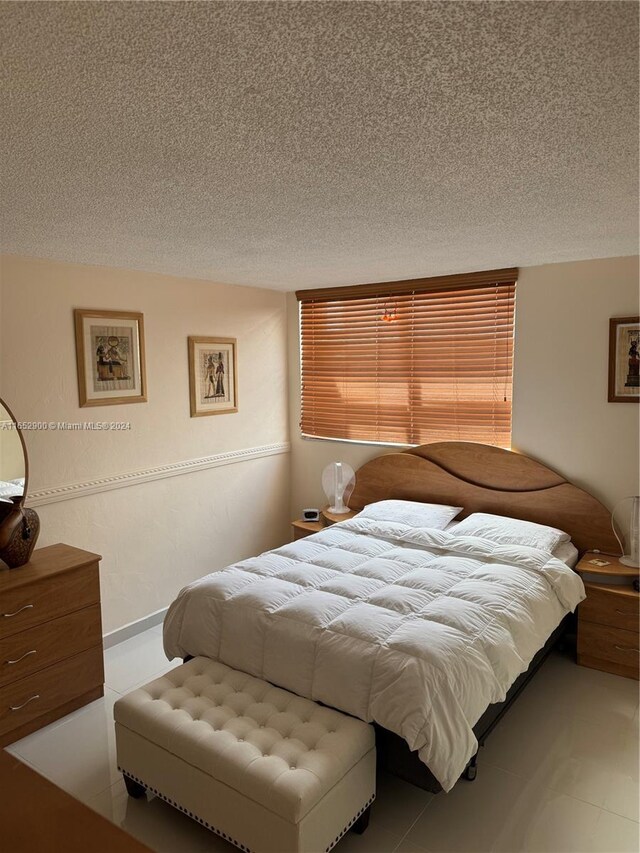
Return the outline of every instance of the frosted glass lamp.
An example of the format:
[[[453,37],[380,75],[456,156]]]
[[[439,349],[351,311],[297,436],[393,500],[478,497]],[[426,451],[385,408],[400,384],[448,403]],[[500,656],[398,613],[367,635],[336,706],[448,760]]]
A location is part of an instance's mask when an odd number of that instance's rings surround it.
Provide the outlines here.
[[[355,474],[353,470],[348,464],[340,462],[332,462],[324,469],[322,477],[322,485],[329,504],[329,511],[338,514],[345,514],[350,511],[347,504],[355,485]]]
[[[640,496],[630,496],[619,502],[614,509],[612,515],[612,525],[613,531],[617,538],[624,555],[619,559],[622,564],[632,567],[640,567]],[[630,554],[624,553],[624,549],[615,527],[614,518],[616,510],[626,501],[632,500],[630,523],[629,523]]]

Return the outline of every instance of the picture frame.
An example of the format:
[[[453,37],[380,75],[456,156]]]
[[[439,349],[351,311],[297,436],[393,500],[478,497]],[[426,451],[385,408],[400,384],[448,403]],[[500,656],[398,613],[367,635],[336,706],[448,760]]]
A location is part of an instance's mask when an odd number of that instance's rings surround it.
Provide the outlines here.
[[[608,385],[608,401],[616,403],[625,402],[638,403],[640,399],[640,316],[630,317],[611,318],[609,322],[609,362]]]
[[[146,389],[146,375],[143,313],[114,310],[74,309],[74,315],[79,403],[80,407],[87,407],[147,402]]]
[[[191,417],[236,413],[238,409],[237,352],[237,338],[189,336],[188,341],[190,408]]]

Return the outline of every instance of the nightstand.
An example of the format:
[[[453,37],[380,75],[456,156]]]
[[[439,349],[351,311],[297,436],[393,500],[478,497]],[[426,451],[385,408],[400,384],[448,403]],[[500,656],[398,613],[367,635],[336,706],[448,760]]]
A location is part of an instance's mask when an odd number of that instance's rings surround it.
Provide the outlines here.
[[[294,541],[321,531],[324,526],[322,520],[309,522],[302,519],[299,519],[292,522],[292,529]]]
[[[638,575],[639,569],[622,565],[617,557],[600,553],[587,552],[575,568],[584,580],[587,597],[578,607],[578,664],[627,677],[639,679],[639,614],[640,594],[633,589],[632,582]],[[606,561],[606,566],[593,565],[593,560]]]
[[[292,522],[292,529],[294,541],[319,532],[326,527],[338,522],[348,520],[357,514],[356,511],[349,511],[348,513],[338,514],[330,512],[327,506],[321,512],[321,516],[319,521],[309,522],[302,519],[298,519]]]

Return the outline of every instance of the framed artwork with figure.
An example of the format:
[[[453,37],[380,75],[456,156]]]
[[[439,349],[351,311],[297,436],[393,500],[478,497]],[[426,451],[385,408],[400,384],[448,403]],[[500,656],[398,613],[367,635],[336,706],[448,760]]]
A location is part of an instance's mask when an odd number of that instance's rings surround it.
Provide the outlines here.
[[[138,312],[82,309],[74,309],[79,402],[81,407],[98,406],[143,402],[147,402],[145,363],[143,314]]]
[[[609,351],[609,369],[608,402],[640,402],[640,317],[610,318]]]
[[[237,362],[237,340],[234,338],[189,336],[188,341],[190,393],[190,408],[192,417],[238,412]]]

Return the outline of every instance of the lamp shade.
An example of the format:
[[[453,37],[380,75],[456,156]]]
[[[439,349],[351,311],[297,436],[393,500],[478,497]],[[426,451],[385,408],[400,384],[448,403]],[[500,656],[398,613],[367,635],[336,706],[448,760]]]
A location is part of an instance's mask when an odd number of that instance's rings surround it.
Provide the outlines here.
[[[631,496],[624,499],[617,504],[612,513],[612,527],[624,555],[619,559],[622,564],[632,567],[640,567],[640,496]],[[627,501],[631,501],[631,513],[628,527],[629,531],[629,553],[626,553],[615,527],[615,514],[618,508]]]
[[[348,464],[340,462],[334,462],[325,467],[322,477],[322,485],[329,504],[329,511],[338,514],[344,514],[349,512],[348,501],[353,491],[355,484],[355,474],[353,470]]]

